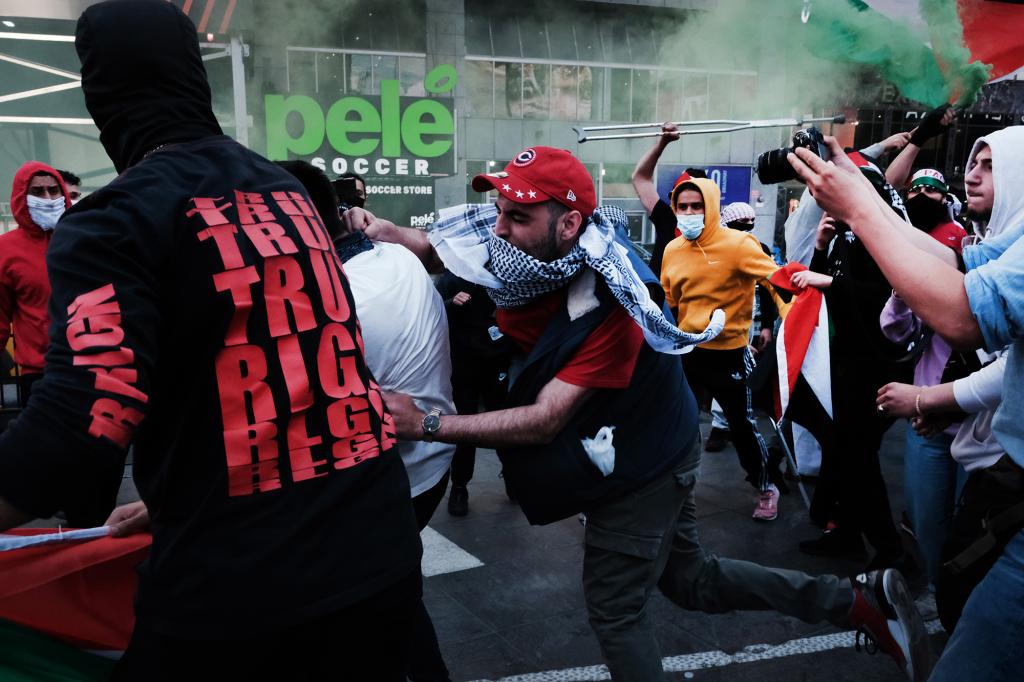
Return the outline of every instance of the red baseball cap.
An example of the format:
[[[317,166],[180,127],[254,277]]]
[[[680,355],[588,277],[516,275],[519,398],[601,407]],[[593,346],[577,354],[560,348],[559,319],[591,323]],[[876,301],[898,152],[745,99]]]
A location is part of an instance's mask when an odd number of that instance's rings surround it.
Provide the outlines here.
[[[596,208],[597,202],[593,180],[583,164],[568,151],[544,146],[537,146],[522,150],[501,172],[480,174],[473,178],[472,186],[475,191],[484,192],[494,189],[511,201],[518,203],[537,203],[554,200],[573,210],[577,210],[585,217],[590,216]]]

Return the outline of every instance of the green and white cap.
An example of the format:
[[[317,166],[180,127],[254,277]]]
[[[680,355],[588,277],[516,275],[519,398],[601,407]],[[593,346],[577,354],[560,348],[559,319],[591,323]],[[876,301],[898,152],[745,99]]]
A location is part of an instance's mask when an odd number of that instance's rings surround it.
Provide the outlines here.
[[[926,168],[917,171],[913,174],[910,185],[911,188],[922,185],[929,186],[939,190],[944,194],[949,192],[948,186],[942,173],[934,169]]]

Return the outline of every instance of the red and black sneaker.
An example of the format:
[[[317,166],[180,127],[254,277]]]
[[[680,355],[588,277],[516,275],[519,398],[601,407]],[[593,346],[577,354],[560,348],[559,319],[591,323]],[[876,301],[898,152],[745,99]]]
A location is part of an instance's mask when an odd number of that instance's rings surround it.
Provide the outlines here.
[[[865,640],[864,647],[870,654],[879,648],[894,659],[910,680],[917,682],[927,682],[932,666],[932,655],[925,625],[916,609],[905,580],[899,572],[893,569],[885,569],[858,575],[853,581],[855,600],[849,618],[849,625],[857,629],[856,645],[859,651],[862,635]]]

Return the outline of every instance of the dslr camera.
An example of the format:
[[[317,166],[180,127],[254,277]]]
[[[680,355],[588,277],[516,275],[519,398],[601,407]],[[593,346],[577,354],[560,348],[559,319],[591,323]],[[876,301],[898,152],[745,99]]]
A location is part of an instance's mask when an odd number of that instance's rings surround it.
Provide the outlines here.
[[[802,147],[814,153],[823,160],[828,161],[831,157],[829,148],[826,144],[822,132],[814,126],[796,132],[792,139],[792,146],[763,152],[758,156],[756,166],[757,176],[762,184],[774,184],[797,178],[796,172],[788,162],[787,155]]]

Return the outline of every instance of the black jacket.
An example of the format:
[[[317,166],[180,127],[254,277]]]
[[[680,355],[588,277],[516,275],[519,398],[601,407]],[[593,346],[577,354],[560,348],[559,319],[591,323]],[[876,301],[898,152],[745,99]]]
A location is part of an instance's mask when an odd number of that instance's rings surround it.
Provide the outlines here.
[[[536,525],[551,523],[620,496],[638,488],[671,469],[692,448],[698,436],[698,413],[695,398],[685,379],[678,357],[657,352],[644,342],[629,386],[624,389],[601,389],[595,392],[550,445],[498,449],[506,482],[530,522]],[[566,308],[556,314],[522,365],[512,371],[513,379],[506,408],[532,404],[543,387],[550,381],[618,304],[601,282],[598,286],[599,307],[571,322]],[[613,443],[616,453],[614,470],[606,478],[589,459],[581,443],[581,438],[593,438],[603,426],[614,426]]]

